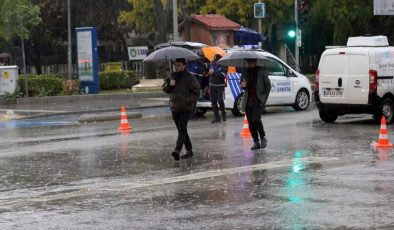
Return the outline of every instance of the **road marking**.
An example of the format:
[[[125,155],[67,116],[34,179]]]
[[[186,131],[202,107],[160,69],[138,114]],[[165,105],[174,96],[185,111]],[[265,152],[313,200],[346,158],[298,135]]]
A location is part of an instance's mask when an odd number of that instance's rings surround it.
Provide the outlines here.
[[[147,182],[135,183],[137,182],[124,183],[117,185],[111,185],[111,187],[94,189],[84,188],[77,191],[73,191],[59,194],[45,195],[38,197],[34,197],[17,199],[7,202],[7,201],[0,203],[1,209],[4,210],[12,210],[16,207],[22,207],[36,203],[41,203],[67,199],[76,198],[83,196],[94,196],[116,192],[120,192],[143,188],[177,183],[195,180],[198,180],[216,177],[230,175],[247,172],[266,170],[280,169],[292,166],[293,162],[291,161],[278,161],[274,162],[246,166],[224,169],[212,170],[210,171],[194,173],[186,175],[166,178],[159,178]],[[305,158],[301,158],[297,159],[297,162],[304,162],[307,168],[313,164],[319,164],[329,162],[339,161],[339,158],[319,157],[309,157]]]
[[[128,183],[120,184],[119,188],[120,187],[131,189],[143,188],[152,186],[156,186],[176,183],[195,180],[199,180],[209,178],[229,175],[247,172],[284,168],[292,166],[292,161],[277,161],[275,162],[265,163],[247,166],[225,169],[221,169],[203,172],[189,174],[187,175],[173,177],[167,178],[155,179],[149,182],[145,183]],[[314,163],[322,163],[332,161],[336,161],[340,159],[336,158],[315,157],[310,157],[306,158],[297,159],[297,161],[302,161],[306,163],[306,165],[310,165]],[[108,189],[114,191],[118,189]]]

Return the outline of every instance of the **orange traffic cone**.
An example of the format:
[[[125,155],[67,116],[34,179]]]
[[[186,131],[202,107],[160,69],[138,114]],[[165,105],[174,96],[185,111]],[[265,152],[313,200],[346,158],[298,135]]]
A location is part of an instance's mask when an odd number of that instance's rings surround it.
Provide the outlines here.
[[[386,124],[386,120],[384,116],[382,116],[380,132],[379,133],[379,139],[377,143],[374,145],[377,147],[392,147],[393,145],[389,142],[388,138],[388,134]]]
[[[129,125],[127,117],[126,110],[124,105],[122,105],[121,110],[121,123],[119,129],[118,127],[118,131],[123,132],[128,132],[132,130],[132,127],[130,126]]]
[[[240,133],[240,136],[243,137],[251,137],[251,133],[250,133],[248,121],[246,115],[245,113],[243,125],[243,129]]]

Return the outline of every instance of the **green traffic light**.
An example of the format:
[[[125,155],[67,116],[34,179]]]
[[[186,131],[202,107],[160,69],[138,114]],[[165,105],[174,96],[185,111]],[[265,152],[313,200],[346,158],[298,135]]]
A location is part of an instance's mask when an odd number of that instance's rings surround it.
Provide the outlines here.
[[[288,35],[290,38],[294,38],[296,36],[296,32],[294,30],[290,30],[289,32],[288,30]]]

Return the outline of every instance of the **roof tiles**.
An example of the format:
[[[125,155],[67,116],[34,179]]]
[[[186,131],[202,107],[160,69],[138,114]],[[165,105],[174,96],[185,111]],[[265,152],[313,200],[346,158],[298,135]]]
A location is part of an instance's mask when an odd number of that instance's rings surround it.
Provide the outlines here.
[[[202,24],[212,30],[220,30],[227,29],[231,30],[235,29],[239,29],[241,26],[237,23],[223,16],[218,14],[214,14],[200,15],[193,14],[190,19],[193,20]]]

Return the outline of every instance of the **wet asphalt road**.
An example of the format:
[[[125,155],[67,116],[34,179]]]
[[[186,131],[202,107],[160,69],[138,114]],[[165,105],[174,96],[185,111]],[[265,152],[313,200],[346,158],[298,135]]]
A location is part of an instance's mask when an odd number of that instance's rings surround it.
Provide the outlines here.
[[[269,144],[266,149],[254,152],[250,150],[251,140],[238,137],[242,127],[243,118],[230,117],[226,123],[211,125],[212,114],[205,118],[191,120],[189,130],[195,154],[195,158],[177,163],[169,156],[175,144],[176,133],[172,120],[167,117],[168,109],[144,110],[145,119],[130,120],[134,131],[126,135],[117,134],[116,129],[120,122],[108,122],[89,124],[75,124],[76,117],[55,117],[44,121],[53,123],[45,125],[36,124],[44,120],[33,120],[22,125],[17,123],[0,125],[0,229],[332,229],[394,229],[393,197],[394,163],[391,151],[384,152],[375,150],[369,145],[378,138],[379,125],[374,124],[370,116],[357,115],[340,118],[334,125],[320,122],[316,108],[301,113],[285,107],[270,109],[263,117]],[[394,135],[394,126],[388,126],[389,136]]]

